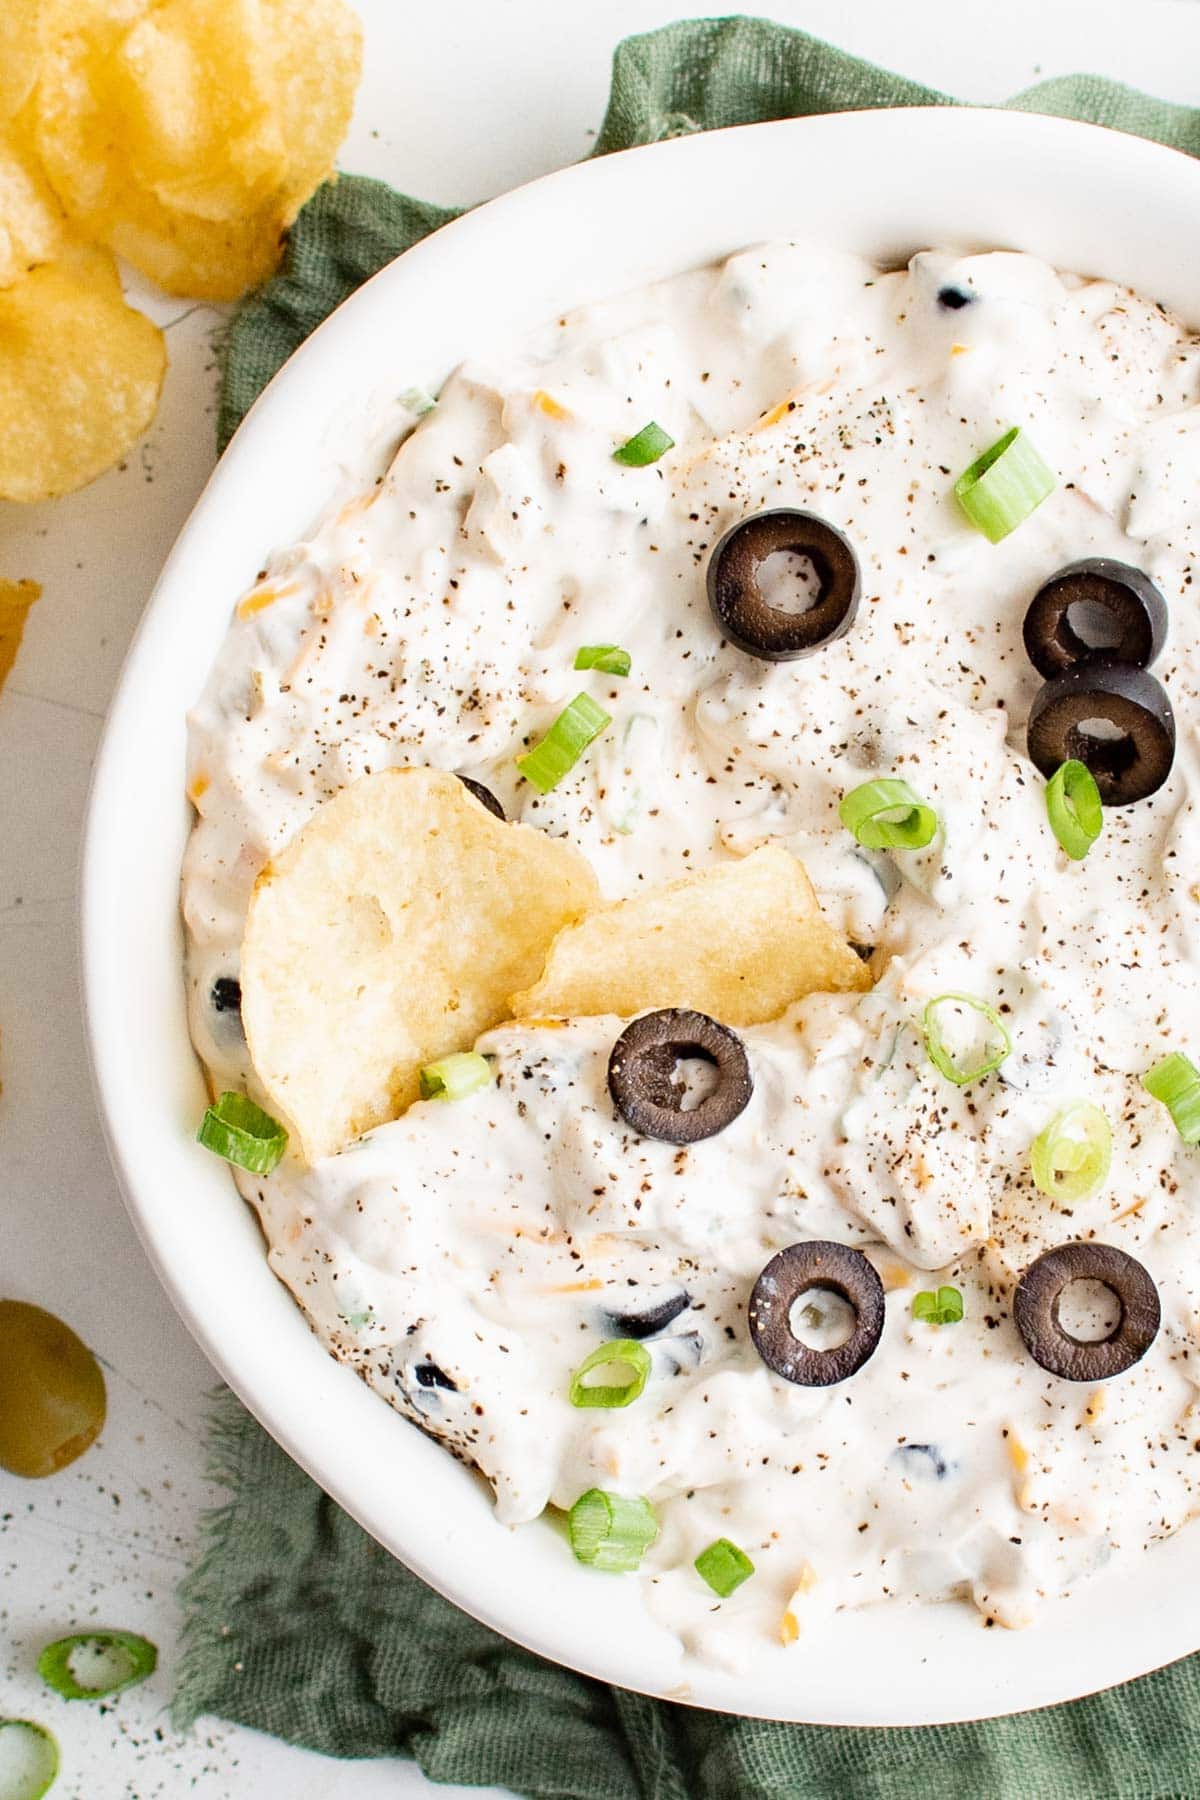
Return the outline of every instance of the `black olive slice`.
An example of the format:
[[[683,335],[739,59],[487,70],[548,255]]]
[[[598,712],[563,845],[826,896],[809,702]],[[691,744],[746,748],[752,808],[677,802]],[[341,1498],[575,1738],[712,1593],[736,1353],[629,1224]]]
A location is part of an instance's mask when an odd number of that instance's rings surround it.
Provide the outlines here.
[[[1028,608],[1023,627],[1025,647],[1033,665],[1046,678],[1054,677],[1079,664],[1104,660],[1148,668],[1164,648],[1168,627],[1168,608],[1162,595],[1145,571],[1112,559],[1098,558],[1078,561],[1061,569],[1041,587]],[[1091,644],[1079,628],[1082,622],[1078,613],[1073,622],[1071,614],[1074,607],[1086,607],[1103,641]]]
[[[464,787],[491,813],[502,822],[507,822],[507,817],[501,804],[492,792],[483,784],[470,777],[459,774],[458,778]]]
[[[861,1251],[833,1242],[816,1240],[791,1245],[771,1259],[757,1278],[748,1305],[748,1323],[754,1346],[767,1366],[790,1381],[803,1386],[820,1387],[836,1384],[857,1372],[874,1353],[882,1333],[885,1311],[883,1288],[878,1273]],[[821,1289],[839,1295],[855,1312],[855,1327],[848,1340],[827,1351],[810,1348],[794,1335],[789,1318],[797,1297],[812,1289]]]
[[[633,1303],[621,1308],[606,1308],[606,1318],[618,1338],[643,1339],[661,1332],[691,1305],[691,1297],[685,1289],[681,1288],[653,1298],[639,1306]]]
[[[1170,700],[1159,682],[1143,669],[1112,662],[1083,663],[1044,684],[1033,701],[1027,728],[1028,754],[1041,773],[1049,779],[1063,762],[1074,758],[1083,762],[1094,776],[1104,805],[1127,805],[1153,794],[1169,776],[1175,752],[1175,724]],[[1107,728],[1102,737],[1086,728],[1096,720]]]
[[[723,1130],[745,1109],[754,1087],[743,1043],[733,1031],[701,1012],[674,1008],[647,1014],[633,1021],[615,1042],[608,1063],[608,1084],[613,1101],[630,1126],[641,1135],[681,1145],[704,1140]],[[684,1089],[678,1078],[678,1065],[689,1058],[707,1062],[718,1071],[715,1086],[694,1108],[683,1110]]]
[[[240,1013],[242,996],[240,983],[235,977],[219,976],[213,983],[210,994],[210,998],[213,1009],[218,1013],[236,1012]]]
[[[414,1372],[417,1383],[424,1388],[436,1387],[452,1391],[458,1391],[457,1382],[436,1363],[429,1361],[416,1365]]]
[[[723,635],[738,648],[763,660],[784,661],[804,656],[844,635],[852,623],[860,597],[859,567],[853,547],[841,531],[816,515],[799,510],[779,509],[758,513],[732,526],[717,543],[708,563],[707,589],[710,608]],[[817,601],[806,611],[793,614],[767,604],[758,583],[759,567],[773,554],[788,550],[809,559],[818,582]]]
[[[938,304],[942,309],[952,311],[961,309],[973,303],[977,297],[975,294],[958,287],[948,285],[941,288],[937,295]]]
[[[1066,1380],[1091,1383],[1119,1375],[1140,1360],[1156,1337],[1162,1316],[1157,1287],[1144,1266],[1119,1248],[1091,1242],[1071,1242],[1046,1251],[1025,1270],[1015,1291],[1012,1315],[1031,1356],[1043,1369]],[[1060,1306],[1064,1290],[1076,1280],[1096,1281],[1110,1290],[1119,1303],[1120,1317],[1110,1333],[1103,1340],[1083,1341],[1070,1334],[1060,1322]]]

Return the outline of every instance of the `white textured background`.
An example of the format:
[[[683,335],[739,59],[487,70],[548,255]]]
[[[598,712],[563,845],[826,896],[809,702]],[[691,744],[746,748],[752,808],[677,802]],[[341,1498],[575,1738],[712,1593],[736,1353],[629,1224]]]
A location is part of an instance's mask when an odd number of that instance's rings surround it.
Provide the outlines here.
[[[0,1295],[34,1300],[67,1318],[106,1361],[111,1415],[101,1442],[77,1466],[45,1484],[0,1476],[0,1716],[38,1716],[61,1737],[63,1800],[148,1800],[185,1794],[215,1800],[254,1793],[269,1800],[399,1800],[433,1791],[409,1764],[330,1762],[212,1720],[182,1740],[166,1720],[178,1623],[173,1590],[194,1555],[200,1511],[217,1497],[204,1475],[201,1415],[212,1372],[177,1320],[144,1259],[115,1189],[94,1112],[80,1026],[75,949],[75,863],[91,761],[126,646],[162,561],[213,462],[214,308],[155,300],[154,315],[167,324],[171,363],[163,406],[148,437],[125,466],[68,501],[24,509],[0,502],[0,577],[38,579],[44,587],[0,707]],[[682,15],[664,0],[359,0],[367,32],[364,82],[342,164],[446,204],[484,198],[586,153],[604,108],[610,51],[620,36]],[[1180,101],[1200,104],[1200,5],[1180,0],[859,0],[776,0],[771,14],[968,100],[997,101],[1043,77],[1089,67]],[[156,1678],[105,1708],[59,1702],[31,1674],[38,1647],[49,1638],[94,1622],[142,1630],[162,1648]],[[137,795],[129,795],[129,856],[138,854]],[[130,969],[128,1006],[139,1005],[138,970]]]

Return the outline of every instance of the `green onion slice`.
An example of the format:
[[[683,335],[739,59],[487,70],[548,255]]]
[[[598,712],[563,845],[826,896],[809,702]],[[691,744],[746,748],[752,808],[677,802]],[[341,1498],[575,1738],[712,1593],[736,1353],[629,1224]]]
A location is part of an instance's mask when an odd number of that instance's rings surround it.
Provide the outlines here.
[[[631,668],[631,658],[629,652],[616,645],[582,646],[576,654],[573,667],[578,671],[592,669],[622,677],[628,676]]]
[[[0,1800],[41,1800],[56,1780],[59,1770],[59,1746],[52,1733],[36,1722],[24,1719],[0,1718]]]
[[[37,1669],[44,1681],[64,1699],[95,1699],[114,1695],[147,1679],[156,1669],[158,1657],[156,1646],[144,1637],[124,1631],[106,1630],[69,1635],[48,1645],[38,1658]]]
[[[1011,1037],[994,1008],[984,1001],[962,993],[948,993],[931,999],[924,1009],[923,1024],[927,1054],[941,1074],[956,1085],[964,1086],[990,1073],[1000,1066],[1012,1051]],[[966,1026],[972,1027],[973,1043],[953,1047],[947,1040],[949,1034],[960,1040]],[[987,1023],[988,1030],[981,1034],[976,1021],[970,1018],[971,1012]]]
[[[661,456],[674,447],[674,441],[665,430],[652,420],[613,453],[613,459],[622,464],[633,467],[644,467],[656,462]]]
[[[1107,1179],[1112,1159],[1112,1133],[1107,1119],[1100,1109],[1089,1103],[1079,1102],[1058,1113],[1034,1140],[1030,1150],[1031,1170],[1035,1184],[1041,1193],[1053,1199],[1075,1201],[1092,1193]]]
[[[436,407],[436,399],[421,387],[411,387],[403,392],[400,397],[400,404],[408,411],[422,418]]]
[[[452,1054],[421,1068],[419,1072],[420,1099],[458,1101],[492,1083],[492,1067],[483,1055],[473,1051]]]
[[[632,1340],[613,1340],[602,1344],[587,1356],[571,1378],[569,1397],[572,1406],[583,1408],[618,1408],[627,1406],[637,1399],[644,1390],[651,1368],[651,1356],[640,1342]],[[611,1377],[596,1383],[585,1383],[584,1377],[593,1371],[612,1365]]]
[[[609,1572],[629,1572],[638,1568],[645,1551],[657,1538],[658,1524],[653,1510],[645,1498],[623,1496],[592,1488],[579,1497],[568,1514],[568,1528],[573,1554],[581,1563]]]
[[[283,1156],[288,1140],[287,1131],[244,1094],[227,1091],[206,1112],[196,1136],[200,1143],[229,1162],[256,1174],[267,1175],[276,1167]]]
[[[1190,1145],[1200,1142],[1200,1070],[1184,1055],[1174,1052],[1159,1060],[1142,1078],[1143,1088],[1168,1108],[1181,1138]]]
[[[544,738],[527,754],[517,759],[517,766],[523,776],[544,794],[550,792],[570,771],[588,746],[611,722],[611,717],[585,692],[581,692],[559,715]]]
[[[964,1304],[961,1292],[953,1286],[945,1285],[938,1288],[936,1292],[924,1291],[918,1293],[913,1297],[912,1310],[913,1319],[937,1325],[960,1322],[964,1315]]]
[[[887,778],[865,782],[845,795],[839,806],[839,818],[862,846],[874,850],[898,848],[919,849],[931,843],[938,827],[938,815],[903,780]]]
[[[694,1567],[710,1588],[721,1598],[726,1598],[755,1573],[754,1564],[739,1547],[727,1538],[719,1538],[709,1545],[695,1558]]]
[[[1054,490],[1058,479],[1019,427],[1013,427],[971,464],[955,484],[954,493],[968,519],[993,543],[999,542],[1028,517]]]
[[[1091,772],[1082,761],[1072,759],[1061,764],[1046,786],[1046,802],[1050,825],[1060,846],[1074,860],[1083,860],[1103,830],[1103,810],[1099,789]]]

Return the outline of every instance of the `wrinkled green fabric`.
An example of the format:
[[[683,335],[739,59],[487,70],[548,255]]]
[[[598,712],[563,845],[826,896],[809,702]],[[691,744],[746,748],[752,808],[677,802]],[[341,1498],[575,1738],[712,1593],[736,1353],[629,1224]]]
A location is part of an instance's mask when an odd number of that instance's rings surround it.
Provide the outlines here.
[[[777,1725],[704,1713],[630,1694],[558,1669],[515,1647],[441,1600],[369,1540],[226,1395],[214,1414],[212,1444],[231,1502],[208,1521],[205,1557],[185,1587],[186,1641],[175,1705],[181,1721],[209,1711],[340,1757],[413,1755],[433,1780],[507,1785],[523,1795],[577,1800],[806,1800],[820,1796],[896,1798],[933,1792],[1011,1800],[1158,1800],[1200,1794],[1200,1657],[1074,1705],[998,1721],[923,1730],[866,1730]],[[596,155],[715,126],[863,107],[950,103],[947,96],[867,65],[800,33],[762,20],[737,18],[676,24],[621,44]],[[226,345],[219,427],[223,444],[266,381],[310,331],[362,280],[455,213],[399,196],[377,181],[345,177],[315,195],[294,228],[282,272],[239,310]],[[1200,112],[1154,100],[1107,80],[1082,75],[1045,82],[1013,99],[1013,107],[1093,120],[1200,155]]]

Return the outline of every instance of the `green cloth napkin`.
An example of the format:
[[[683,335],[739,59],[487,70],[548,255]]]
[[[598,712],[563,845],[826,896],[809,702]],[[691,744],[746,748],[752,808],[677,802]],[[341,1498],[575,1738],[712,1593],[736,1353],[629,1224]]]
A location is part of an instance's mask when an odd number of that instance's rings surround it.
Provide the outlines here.
[[[228,1395],[217,1400],[211,1436],[216,1472],[231,1490],[230,1503],[208,1519],[204,1559],[184,1586],[185,1645],[174,1711],[183,1724],[208,1711],[345,1758],[412,1755],[433,1780],[506,1785],[525,1795],[593,1800],[804,1800],[825,1795],[898,1797],[936,1792],[1009,1800],[1143,1800],[1200,1794],[1200,1657],[1076,1704],[1003,1720],[942,1728],[871,1730],[779,1725],[716,1715],[638,1696],[557,1668],[512,1645],[447,1604],[384,1552],[297,1468]],[[625,42],[616,51],[611,95],[595,154],[717,126],[864,107],[951,103],[946,96],[863,63],[796,31],[760,19],[682,22]],[[222,446],[267,380],[314,327],[365,278],[455,213],[398,195],[379,182],[346,176],[319,191],[296,222],[281,273],[241,309],[228,336],[219,419]],[[1097,77],[1077,76],[1042,83],[1012,100],[1014,108],[1093,120],[1200,155],[1200,111],[1169,105]]]

